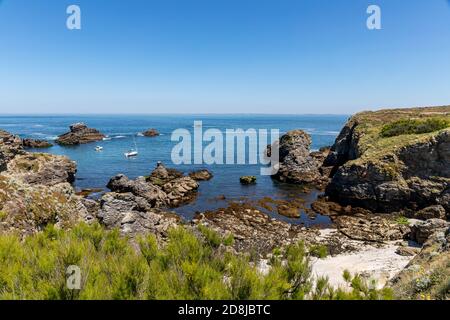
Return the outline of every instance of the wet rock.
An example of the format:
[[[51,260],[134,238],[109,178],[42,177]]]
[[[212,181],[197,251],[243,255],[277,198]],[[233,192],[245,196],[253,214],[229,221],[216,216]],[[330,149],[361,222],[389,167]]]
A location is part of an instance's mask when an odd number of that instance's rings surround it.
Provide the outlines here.
[[[380,216],[368,216],[358,215],[356,216],[339,216],[334,219],[334,221],[339,231],[351,239],[365,241],[381,242],[397,240],[402,240],[410,233],[410,227],[399,224],[394,221],[389,220]]]
[[[413,225],[411,229],[411,239],[415,241],[420,244],[424,244],[428,240],[430,236],[437,232],[444,232],[450,227],[450,223],[446,221],[439,219],[430,219],[423,222],[418,222]]]
[[[280,158],[280,163],[278,172],[273,177],[278,180],[290,183],[303,184],[322,185],[328,181],[328,177],[324,177],[321,172],[320,169],[329,150],[327,149],[322,149],[318,152],[314,152],[310,153],[311,138],[307,133],[301,130],[295,130],[287,133],[281,137],[279,146]]]
[[[55,143],[62,145],[73,145],[84,144],[101,140],[106,137],[106,136],[101,133],[97,130],[92,128],[88,128],[84,123],[77,123],[70,126],[70,132],[64,134],[59,136]]]
[[[240,183],[244,185],[247,185],[256,184],[257,178],[254,176],[244,176],[240,177]]]
[[[156,129],[152,128],[153,129],[149,129],[143,132],[142,134],[147,137],[155,137],[160,135],[160,134]]]
[[[277,206],[277,210],[278,214],[291,218],[300,218],[300,209],[299,207],[282,204]]]
[[[207,169],[203,169],[201,170],[200,170],[189,173],[189,176],[193,179],[197,181],[207,181],[213,178],[213,174],[208,170]]]
[[[23,139],[22,142],[24,148],[36,148],[34,149],[43,148],[49,148],[53,146],[52,144],[45,140],[33,139],[26,138],[28,139]]]

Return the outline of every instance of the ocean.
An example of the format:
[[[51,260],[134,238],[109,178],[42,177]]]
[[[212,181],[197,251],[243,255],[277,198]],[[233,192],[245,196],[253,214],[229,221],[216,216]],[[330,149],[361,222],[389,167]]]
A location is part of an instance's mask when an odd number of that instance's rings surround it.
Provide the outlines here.
[[[286,200],[301,197],[309,204],[317,197],[319,191],[304,192],[300,187],[277,182],[269,177],[260,175],[260,165],[174,165],[171,160],[172,148],[178,143],[171,141],[171,133],[177,129],[186,129],[193,133],[194,129],[194,121],[202,121],[204,130],[215,128],[225,132],[225,129],[279,129],[281,134],[294,129],[303,129],[312,136],[312,150],[331,145],[349,116],[345,115],[38,115],[20,116],[6,115],[0,117],[0,128],[25,138],[45,139],[51,141],[69,130],[70,125],[77,122],[85,122],[90,128],[95,128],[112,139],[84,145],[69,147],[55,146],[48,149],[30,150],[68,156],[78,164],[78,171],[74,185],[77,190],[88,188],[98,188],[107,190],[105,186],[112,176],[122,172],[130,178],[148,175],[160,160],[168,167],[176,168],[185,172],[205,168],[215,174],[212,180],[200,183],[199,194],[194,202],[173,210],[186,219],[192,219],[196,212],[215,209],[226,206],[229,200],[256,200],[269,196],[275,199]],[[279,219],[307,226],[329,224],[329,218],[319,215],[313,218],[303,213],[299,219],[286,218],[275,213],[268,213]],[[240,185],[239,178],[244,175],[257,175],[257,184],[249,186]],[[153,138],[139,136],[138,133],[150,128],[156,128],[162,135]],[[136,142],[139,152],[139,157],[127,159],[123,154],[134,147]],[[96,146],[102,146],[103,150],[99,152],[94,151]]]

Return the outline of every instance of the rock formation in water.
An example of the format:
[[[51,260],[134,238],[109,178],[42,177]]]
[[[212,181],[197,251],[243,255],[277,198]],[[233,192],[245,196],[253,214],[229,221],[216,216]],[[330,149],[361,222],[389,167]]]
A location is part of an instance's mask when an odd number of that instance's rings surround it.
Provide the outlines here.
[[[301,130],[294,130],[288,132],[281,137],[279,147],[279,171],[272,177],[283,182],[306,185],[321,186],[328,182],[328,171],[323,167],[323,163],[328,153],[328,149],[324,148],[316,152],[310,152],[310,146],[312,142],[311,137],[305,132]]]
[[[145,136],[148,137],[155,137],[160,135],[160,134],[156,129],[152,128],[153,129],[149,129],[141,133]]]
[[[70,130],[71,131],[59,136],[55,143],[62,145],[73,145],[84,144],[101,140],[106,137],[106,136],[101,133],[97,130],[92,128],[88,128],[84,123],[77,123],[70,126]]]

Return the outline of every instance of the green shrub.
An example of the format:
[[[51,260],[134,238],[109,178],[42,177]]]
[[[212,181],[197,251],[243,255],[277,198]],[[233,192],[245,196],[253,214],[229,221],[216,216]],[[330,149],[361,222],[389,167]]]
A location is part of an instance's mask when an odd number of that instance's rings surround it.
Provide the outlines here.
[[[214,248],[221,241],[232,241],[223,239],[206,228],[201,232],[207,236],[199,237],[193,232],[181,226],[169,231],[167,243],[163,246],[159,246],[154,235],[143,236],[133,241],[119,235],[117,230],[107,231],[97,224],[90,226],[82,224],[69,231],[60,230],[50,225],[43,232],[29,237],[22,241],[16,236],[0,235],[0,299],[206,299],[375,299],[388,297],[383,292],[370,288],[361,280],[349,276],[353,286],[352,293],[332,289],[325,278],[317,279],[315,288],[311,270],[310,260],[304,245],[300,243],[287,247],[284,254],[278,249],[279,256],[272,260],[271,268],[266,275],[259,272],[255,263],[251,263],[248,255],[238,255]],[[67,269],[68,265],[77,265],[81,271],[81,289],[71,291],[67,286]]]
[[[309,248],[309,253],[310,255],[318,258],[323,259],[327,257],[329,253],[328,251],[328,247],[324,245],[314,245]]]
[[[381,130],[381,137],[391,137],[408,134],[419,134],[432,132],[444,129],[450,127],[450,120],[442,118],[431,118],[427,119],[408,119],[396,121],[385,125],[383,127]]]
[[[397,218],[396,218],[395,222],[400,225],[404,225],[409,226],[410,224],[409,220],[408,219],[408,218],[401,216]]]

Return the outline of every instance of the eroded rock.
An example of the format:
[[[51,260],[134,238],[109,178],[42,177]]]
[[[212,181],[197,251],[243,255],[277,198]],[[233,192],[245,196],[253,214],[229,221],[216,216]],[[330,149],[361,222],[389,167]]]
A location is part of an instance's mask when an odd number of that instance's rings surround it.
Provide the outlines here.
[[[77,123],[70,126],[70,130],[71,131],[59,136],[55,143],[62,145],[73,145],[84,144],[101,140],[106,137],[106,136],[101,133],[97,130],[92,128],[88,128],[85,123]]]

